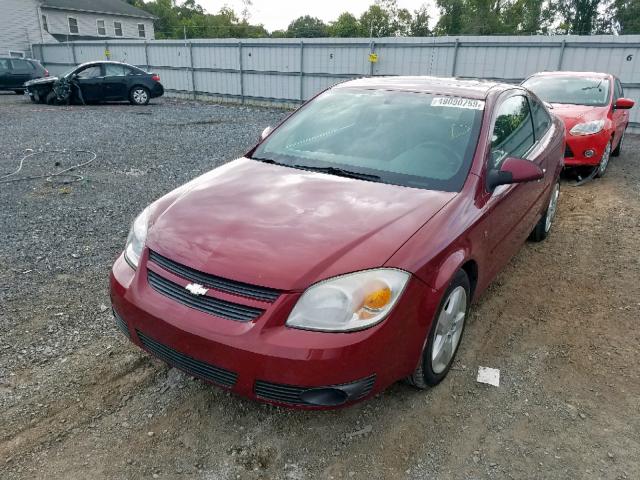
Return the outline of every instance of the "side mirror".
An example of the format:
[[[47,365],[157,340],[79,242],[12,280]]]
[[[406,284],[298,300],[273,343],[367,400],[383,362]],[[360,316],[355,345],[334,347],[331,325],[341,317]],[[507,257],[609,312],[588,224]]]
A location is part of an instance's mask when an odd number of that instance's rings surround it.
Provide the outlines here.
[[[274,129],[270,126],[267,126],[262,132],[260,136],[260,141],[264,140],[273,130]]]
[[[634,106],[635,102],[633,100],[626,98],[618,98],[615,103],[614,105],[614,109],[630,109]]]
[[[487,176],[487,187],[489,191],[493,191],[498,185],[521,183],[538,180],[544,178],[544,172],[540,167],[531,161],[520,158],[512,157],[508,157],[502,164],[499,170],[495,169],[489,170]]]

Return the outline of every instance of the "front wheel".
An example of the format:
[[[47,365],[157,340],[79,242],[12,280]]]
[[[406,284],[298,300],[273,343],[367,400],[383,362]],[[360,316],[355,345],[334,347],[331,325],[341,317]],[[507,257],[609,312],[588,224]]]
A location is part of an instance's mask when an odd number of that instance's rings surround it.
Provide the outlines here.
[[[426,341],[418,367],[405,381],[416,388],[423,389],[437,385],[445,378],[451,367],[461,340],[469,310],[470,300],[470,283],[467,275],[463,270],[459,270],[454,277],[446,291],[436,314]]]
[[[597,168],[596,178],[600,178],[604,176],[610,159],[612,147],[612,140],[610,140],[606,146],[599,164]]]
[[[134,105],[148,105],[150,98],[149,90],[144,87],[139,86],[133,88],[130,93],[130,102]]]
[[[560,190],[560,184],[558,180],[555,184],[551,193],[547,209],[534,228],[529,237],[530,241],[539,242],[547,238],[557,211],[557,208]]]

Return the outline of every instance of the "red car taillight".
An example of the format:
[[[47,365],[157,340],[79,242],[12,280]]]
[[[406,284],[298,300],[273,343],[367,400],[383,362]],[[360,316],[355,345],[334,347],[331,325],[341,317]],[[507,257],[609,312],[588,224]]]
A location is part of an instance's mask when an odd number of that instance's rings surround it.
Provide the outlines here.
[[[160,76],[156,74],[152,74],[152,80],[157,81],[155,82],[160,82]]]
[[[48,70],[46,68],[44,72],[44,77],[48,77],[50,75]]]

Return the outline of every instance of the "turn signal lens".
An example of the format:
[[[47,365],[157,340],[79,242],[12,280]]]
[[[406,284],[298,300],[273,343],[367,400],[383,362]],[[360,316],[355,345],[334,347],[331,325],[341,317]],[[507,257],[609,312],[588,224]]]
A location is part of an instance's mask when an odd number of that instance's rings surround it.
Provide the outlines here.
[[[383,287],[367,295],[363,303],[363,308],[373,311],[378,311],[382,309],[391,301],[392,293],[390,287]]]

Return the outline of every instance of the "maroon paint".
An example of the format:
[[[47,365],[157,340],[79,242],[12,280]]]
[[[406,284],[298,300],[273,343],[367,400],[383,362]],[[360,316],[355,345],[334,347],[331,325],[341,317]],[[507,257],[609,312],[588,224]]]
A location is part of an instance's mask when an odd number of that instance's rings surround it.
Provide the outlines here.
[[[483,124],[468,178],[459,193],[440,192],[350,179],[261,163],[243,158],[216,169],[166,195],[152,205],[147,246],[179,263],[223,277],[285,291],[272,305],[212,290],[208,295],[266,309],[265,313],[254,322],[240,323],[193,310],[153,291],[147,283],[147,269],[159,268],[149,263],[146,247],[136,272],[120,256],[113,266],[110,283],[114,309],[126,320],[135,343],[140,345],[135,329],[151,334],[157,340],[191,356],[238,373],[238,381],[232,391],[255,399],[254,382],[258,380],[309,387],[346,383],[377,374],[371,396],[412,372],[418,363],[424,342],[445,289],[458,268],[473,265],[478,274],[475,298],[526,239],[547,206],[551,189],[560,174],[565,132],[558,119],[530,154],[530,160],[545,172],[543,180],[502,186],[491,192],[486,189],[486,169],[492,117],[496,104],[514,94],[526,94],[523,89],[514,86],[466,82],[402,78],[358,80],[336,88],[351,86],[433,92],[486,100]],[[384,322],[362,331],[347,333],[326,333],[287,328],[284,322],[302,292],[313,283],[340,274],[381,266],[394,267],[413,273],[400,301]],[[163,271],[164,276],[183,286],[189,282]],[[523,170],[513,167],[513,174]]]

